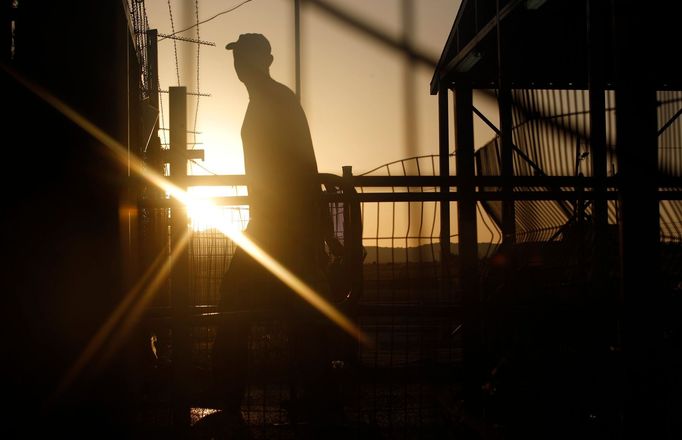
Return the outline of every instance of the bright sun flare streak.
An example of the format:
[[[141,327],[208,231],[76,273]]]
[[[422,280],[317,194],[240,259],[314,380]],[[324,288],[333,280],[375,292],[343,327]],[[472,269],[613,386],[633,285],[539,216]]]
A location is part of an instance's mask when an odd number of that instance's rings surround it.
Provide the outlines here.
[[[228,237],[300,296],[324,315],[363,344],[368,345],[370,341],[361,329],[297,276],[276,260],[269,255],[251,240],[236,226],[232,224],[226,224],[222,219],[222,214],[219,207],[214,205],[208,200],[204,199],[198,200],[194,199],[185,202],[189,210],[200,212],[205,216],[204,221],[210,224]]]
[[[190,222],[190,226],[192,230],[198,232],[216,229],[215,225],[226,223],[234,225],[238,225],[240,230],[244,230],[249,221],[249,210],[247,205],[221,205],[220,214],[217,216],[213,205],[218,205],[217,200],[222,197],[227,197],[242,196],[246,195],[246,188],[238,186],[217,186],[213,187],[201,186],[195,186],[189,188],[187,192],[190,197],[195,200],[208,200],[211,205],[207,208],[201,203],[194,204],[194,207],[188,207],[188,215]]]
[[[109,135],[45,89],[23,78],[12,69],[0,63],[0,67],[22,85],[48,103],[107,147],[108,151],[120,162],[128,165],[131,170],[184,204],[190,209],[204,210],[217,215],[207,214],[207,219],[216,218],[215,227],[230,238],[320,312],[363,344],[371,344],[369,339],[362,330],[299,278],[257,246],[237,228],[231,225],[222,224],[218,221],[221,217],[216,206],[206,199],[196,199],[161,175],[146,168],[143,162],[129,155],[128,150]],[[61,392],[69,386],[88,362],[101,347],[114,330],[115,324],[126,309],[134,308],[130,312],[130,317],[139,317],[148,301],[143,299],[152,297],[162,278],[168,274],[162,269],[145,290],[141,300],[135,301],[135,297],[143,284],[145,276],[131,290],[111,316],[94,336],[84,351],[62,381],[57,391]],[[132,323],[128,322],[126,328]]]
[[[164,248],[144,274],[126,295],[103,325],[94,335],[82,353],[68,371],[58,387],[55,395],[59,395],[69,387],[85,367],[94,357],[101,348],[109,340],[109,352],[112,352],[122,344],[143,312],[151,301],[160,286],[170,274],[172,264],[177,260],[177,256],[186,248],[192,232],[188,229],[175,246],[169,257]]]

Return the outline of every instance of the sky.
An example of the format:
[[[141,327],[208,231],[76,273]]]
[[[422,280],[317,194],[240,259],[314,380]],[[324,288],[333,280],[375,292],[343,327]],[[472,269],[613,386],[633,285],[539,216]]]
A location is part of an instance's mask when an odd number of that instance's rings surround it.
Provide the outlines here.
[[[437,97],[429,95],[429,84],[434,71],[430,66],[411,65],[405,55],[368,37],[311,4],[301,7],[301,82],[302,104],[308,118],[320,172],[341,174],[341,166],[351,165],[356,175],[386,163],[418,155],[438,154]],[[200,91],[212,97],[200,97],[196,130],[201,132],[196,140],[205,151],[204,168],[215,174],[242,174],[244,170],[240,130],[248,99],[247,91],[234,74],[232,54],[224,49],[226,43],[236,40],[240,34],[250,32],[263,33],[271,42],[274,60],[271,70],[273,78],[295,90],[294,0],[251,0],[235,10],[199,26],[199,38],[217,45],[200,47],[198,80]],[[412,6],[410,40],[419,51],[438,60],[459,7],[460,0],[414,0]],[[403,0],[325,0],[398,41],[404,36]],[[191,91],[197,91],[196,45],[164,39],[158,43],[160,84],[162,89],[177,85],[184,85]],[[146,0],[149,26],[166,35],[196,23],[196,3],[191,1],[170,0],[173,21],[167,0]],[[199,20],[203,20],[239,4],[244,0],[199,0],[198,5]],[[477,120],[477,144],[481,145],[491,137],[490,132]],[[189,128],[194,126],[195,100],[189,99]],[[167,95],[162,95],[164,110],[164,127],[168,126]],[[181,35],[197,39],[196,27]],[[191,172],[202,175],[208,171],[192,165]],[[161,132],[162,140],[167,141],[167,132]],[[412,84],[411,94],[406,84]]]

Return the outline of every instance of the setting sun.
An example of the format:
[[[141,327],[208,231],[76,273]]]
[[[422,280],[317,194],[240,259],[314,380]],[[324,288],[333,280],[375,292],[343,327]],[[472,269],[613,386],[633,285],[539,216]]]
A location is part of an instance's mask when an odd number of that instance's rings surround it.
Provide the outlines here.
[[[218,225],[224,225],[241,231],[245,228],[249,220],[249,211],[248,206],[242,205],[224,206],[219,203],[220,198],[227,197],[244,196],[248,193],[245,187],[229,186],[212,187],[206,186],[198,186],[188,188],[188,194],[191,200],[187,203],[190,226],[193,231],[203,231],[211,229],[216,229]]]

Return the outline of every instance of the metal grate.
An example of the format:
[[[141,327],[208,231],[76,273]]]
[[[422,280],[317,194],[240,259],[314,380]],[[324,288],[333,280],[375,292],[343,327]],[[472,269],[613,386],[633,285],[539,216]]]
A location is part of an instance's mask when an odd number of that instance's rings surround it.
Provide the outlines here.
[[[333,387],[343,405],[344,426],[351,438],[372,432],[396,439],[432,438],[452,427],[459,387],[458,371],[462,355],[461,321],[458,310],[460,299],[455,261],[444,268],[440,261],[439,236],[439,202],[427,201],[361,203],[363,261],[363,296],[344,308],[372,340],[371,346],[358,346],[338,331],[330,328]],[[249,338],[249,385],[241,407],[244,420],[254,438],[290,438],[305,427],[293,423],[288,407],[300,391],[292,368],[291,349],[297,342],[286,320],[265,316],[252,326]],[[193,221],[190,213],[189,271],[191,302],[195,312],[192,320],[190,349],[192,376],[189,380],[192,424],[216,408],[211,372],[211,355],[215,332],[214,312],[219,299],[219,285],[235,251],[235,245],[218,231]],[[153,407],[161,414],[172,409],[171,374],[173,355],[169,294],[161,294],[156,304],[155,318],[148,321],[148,332],[157,338],[158,360],[153,373],[159,383]],[[438,173],[435,157],[427,156],[392,163],[366,174],[411,175],[432,176]],[[341,243],[347,244],[348,218],[340,184],[326,186],[334,233]],[[168,209],[147,210],[156,223],[149,221],[148,232],[163,236],[159,240],[168,256]],[[226,220],[245,227],[248,220],[248,207],[226,206],[223,211]],[[435,192],[437,187],[389,188],[393,192]],[[162,425],[173,418],[157,414],[153,419]],[[357,188],[359,193],[373,192],[376,188]]]

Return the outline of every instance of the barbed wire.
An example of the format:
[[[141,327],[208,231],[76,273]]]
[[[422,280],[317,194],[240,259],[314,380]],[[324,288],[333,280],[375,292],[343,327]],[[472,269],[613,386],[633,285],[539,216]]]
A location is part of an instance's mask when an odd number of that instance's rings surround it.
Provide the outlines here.
[[[176,32],[172,29],[172,34],[169,35],[169,37],[181,33],[191,29],[195,27],[208,22],[220,16],[233,11],[244,5],[254,0],[246,0],[236,5],[211,17],[186,28]],[[159,40],[160,41],[168,37],[164,37]]]
[[[177,85],[180,86],[180,79],[179,66],[177,48],[177,42],[174,38],[173,43],[174,47],[175,63],[176,67]],[[170,0],[167,1],[168,6],[171,25],[171,29],[172,33],[171,35],[175,35],[174,21],[173,17],[172,8]]]
[[[198,117],[200,100],[201,96],[200,81],[200,52],[201,44],[197,43],[196,70],[196,75],[197,89],[198,94],[196,98],[195,116],[194,121],[193,136],[193,140],[196,144],[197,138],[196,140],[197,135],[196,134]],[[195,12],[197,24],[196,25],[196,32],[197,40],[200,41],[199,12],[199,0],[195,0]]]

